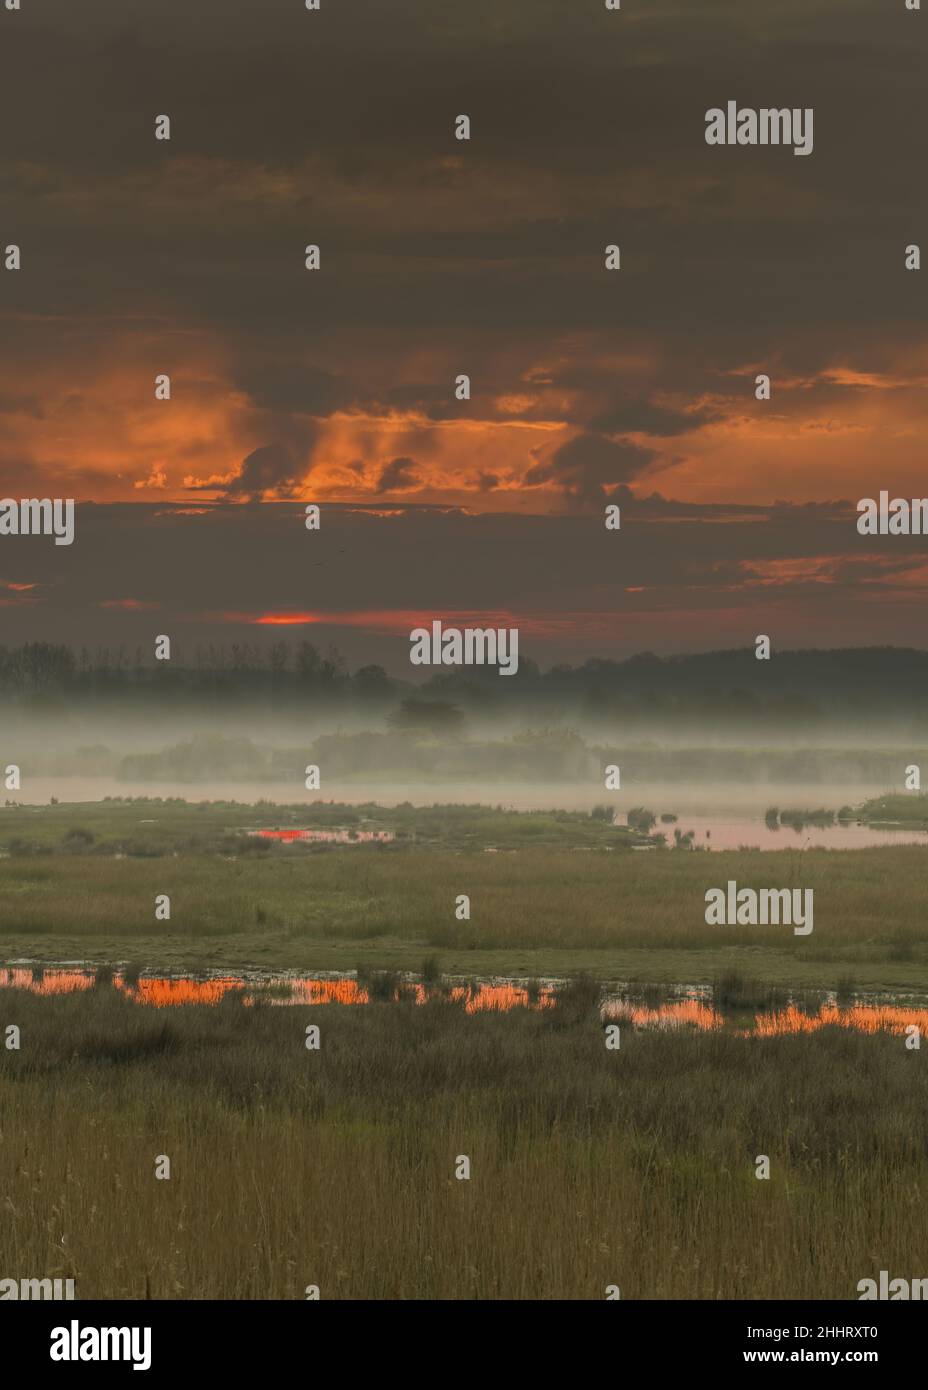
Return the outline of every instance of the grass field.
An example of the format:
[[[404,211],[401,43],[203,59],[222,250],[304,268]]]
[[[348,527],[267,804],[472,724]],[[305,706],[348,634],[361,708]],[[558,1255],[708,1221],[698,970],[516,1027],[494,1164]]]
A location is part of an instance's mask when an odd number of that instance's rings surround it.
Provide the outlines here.
[[[302,1298],[316,1284],[323,1298],[600,1299],[616,1284],[625,1298],[856,1298],[858,1281],[886,1269],[913,1279],[928,1274],[928,1072],[901,1036],[833,1028],[777,1037],[621,1028],[621,1048],[607,1050],[595,980],[575,979],[551,1009],[468,1014],[448,997],[412,1002],[277,1007],[262,991],[250,1007],[235,990],[214,1007],[145,1008],[110,987],[103,970],[99,988],[49,998],[14,989],[0,990],[0,1037],[15,1023],[22,1046],[0,1048],[0,1271],[75,1279],[78,1298]],[[717,993],[733,1010],[780,987],[924,990],[928,975],[922,847],[765,853],[634,850],[643,838],[581,813],[506,813],[485,808],[255,807],[135,802],[3,809],[0,868],[0,959],[119,961],[156,969],[410,969],[451,974],[590,975],[609,980],[727,982]],[[813,888],[815,932],[796,938],[789,927],[707,927],[704,894],[734,878],[739,886]],[[389,845],[257,845],[245,828],[290,825],[393,829]],[[170,894],[171,920],[155,921],[156,895]],[[320,1050],[305,1048],[307,1024],[321,1028]],[[454,915],[460,893],[471,899],[469,922]],[[155,1178],[156,1159],[171,1158],[170,1181]],[[770,1157],[770,1180],[754,1176],[758,1155]],[[471,1160],[469,1180],[454,1177],[460,1155]]]
[[[480,808],[235,807],[136,802],[3,809],[5,858],[0,859],[0,959],[127,961],[166,968],[350,969],[362,966],[417,970],[425,956],[436,953],[445,972],[567,976],[585,970],[610,979],[704,982],[731,968],[772,982],[824,987],[851,976],[861,989],[920,989],[928,979],[928,940],[924,927],[924,850],[920,845],[838,851],[635,852],[641,838],[580,813],[509,813]],[[732,879],[741,887],[801,887],[814,889],[814,932],[796,938],[788,926],[707,926],[704,893]],[[256,825],[351,825],[394,828],[402,837],[387,845],[256,845],[243,828]],[[171,920],[155,921],[155,898],[170,896]],[[456,899],[470,896],[471,920],[457,920]]]
[[[924,828],[928,827],[928,794],[908,794],[890,794],[874,798],[866,803],[862,813],[868,821],[875,823],[894,824]]]
[[[399,844],[413,844],[421,848],[548,847],[627,847],[648,842],[647,838],[577,810],[514,811],[478,804],[384,807],[374,803],[347,804],[316,800],[287,805],[260,800],[255,804],[158,798],[154,797],[52,805],[10,805],[0,808],[0,845],[17,856],[54,853],[107,858],[118,852],[135,858],[155,858],[176,853],[242,854],[268,848],[241,838],[247,829],[297,826],[324,830],[336,827],[394,830]]]
[[[19,1024],[22,1050],[0,1050],[0,1156],[4,1194],[0,1270],[75,1279],[77,1297],[298,1298],[314,1283],[324,1298],[602,1298],[611,1283],[627,1298],[855,1298],[857,1281],[884,1268],[913,1277],[928,1274],[928,1069],[901,1039],[836,1031],[769,1039],[637,1032],[623,1025],[621,1049],[609,1052],[589,991],[576,988],[556,1010],[468,1016],[456,1004],[373,1004],[365,1008],[244,1007],[233,995],[217,1008],[147,1011],[108,990],[45,1000],[12,990],[0,996],[0,1024]],[[311,1021],[322,1029],[319,1051],[306,1050],[303,1033]],[[755,1159],[763,1153],[772,1161],[769,1181],[755,1178]],[[155,1180],[155,1160],[170,1157],[170,1181]],[[472,1162],[469,1181],[453,1176],[461,1154]]]

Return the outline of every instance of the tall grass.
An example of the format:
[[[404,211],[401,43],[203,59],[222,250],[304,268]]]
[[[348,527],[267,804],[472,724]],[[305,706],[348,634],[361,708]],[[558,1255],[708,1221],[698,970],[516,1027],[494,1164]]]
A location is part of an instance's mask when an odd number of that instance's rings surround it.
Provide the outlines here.
[[[790,995],[787,989],[756,980],[747,979],[739,971],[729,970],[720,975],[713,983],[713,1001],[719,1009],[727,1011],[749,1010],[754,1011],[770,1011],[784,1008],[788,1004]]]
[[[412,850],[392,856],[364,846],[317,856],[231,859],[184,855],[170,862],[171,924],[154,923],[154,898],[166,890],[165,866],[156,860],[72,857],[0,860],[0,938],[55,934],[111,937],[125,943],[151,934],[192,940],[236,936],[259,944],[274,932],[294,941],[309,937],[351,941],[391,937],[415,942],[433,948],[680,949],[750,945],[788,950],[800,957],[836,952],[850,965],[856,959],[928,961],[923,922],[924,849],[915,845],[849,852],[809,851],[801,853],[734,851],[700,855],[524,850],[504,855]],[[705,891],[730,879],[742,887],[808,887],[815,892],[814,934],[800,940],[785,926],[708,926],[705,921]],[[454,909],[456,892],[467,891],[472,903],[471,921],[458,921]]]
[[[857,1281],[884,1267],[913,1278],[928,1274],[928,1070],[901,1039],[836,1030],[769,1038],[622,1029],[622,1048],[609,1052],[589,985],[581,985],[553,1010],[468,1015],[459,1004],[248,1008],[237,998],[215,1008],[145,1009],[111,990],[42,999],[25,992],[3,992],[2,1015],[22,1028],[22,1050],[0,1050],[4,1217],[0,1225],[0,1268],[8,1275],[75,1277],[78,1297],[297,1298],[314,1282],[325,1298],[603,1298],[606,1284],[619,1284],[623,1298],[854,1298]],[[453,1164],[462,1153],[471,1159],[471,1180],[455,1181]],[[171,1157],[171,1181],[155,1181],[155,1157]],[[757,1154],[771,1156],[771,1180],[754,1178]],[[319,1052],[304,1047],[308,1022],[322,1029]]]

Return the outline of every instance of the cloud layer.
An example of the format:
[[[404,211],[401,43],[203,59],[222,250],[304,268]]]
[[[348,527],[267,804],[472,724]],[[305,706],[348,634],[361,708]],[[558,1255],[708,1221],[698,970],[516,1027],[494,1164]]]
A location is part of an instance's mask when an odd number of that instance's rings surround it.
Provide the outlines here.
[[[620,576],[627,625],[658,609],[660,592],[678,614],[712,591],[733,610],[776,592],[796,631],[850,586],[883,603],[898,584],[888,557],[864,580],[853,536],[831,539],[829,503],[889,491],[922,496],[928,352],[921,274],[904,270],[905,247],[924,237],[925,26],[918,15],[859,0],[779,0],[776,5],[674,0],[614,12],[552,0],[476,0],[465,5],[359,0],[310,13],[291,0],[162,0],[158,7],[49,0],[4,18],[0,242],[21,245],[24,269],[0,274],[0,492],[115,503],[319,501],[323,506],[417,504],[421,510],[384,523],[385,538],[416,522],[416,545],[443,556],[449,525],[475,535],[463,513],[492,513],[506,533],[510,567],[466,567],[470,588],[441,601],[563,610],[567,592],[585,612],[591,587],[570,529],[620,495],[652,518],[608,551],[601,592]],[[815,108],[815,152],[705,145],[704,111],[726,102]],[[807,502],[827,534],[794,548],[792,527]],[[354,565],[370,586],[382,544],[368,538]],[[111,598],[169,602],[169,588],[137,595],[123,573]],[[342,573],[318,605],[331,612],[345,593]],[[274,608],[307,599],[284,589],[261,600]],[[754,399],[756,373],[771,375],[772,400]],[[171,115],[172,141],[154,140],[156,115]],[[472,140],[453,139],[457,114],[471,116]],[[157,374],[171,375],[171,401],[154,399]],[[605,271],[605,247],[620,245],[622,270]],[[304,269],[306,245],[321,247],[321,270]],[[197,595],[195,611],[242,609]],[[389,599],[403,608],[432,602],[405,592]],[[554,565],[534,564],[539,535]],[[454,391],[460,373],[472,381],[469,400]],[[357,612],[388,605],[356,594]],[[658,525],[674,543],[651,545]],[[551,541],[541,519],[563,524]]]

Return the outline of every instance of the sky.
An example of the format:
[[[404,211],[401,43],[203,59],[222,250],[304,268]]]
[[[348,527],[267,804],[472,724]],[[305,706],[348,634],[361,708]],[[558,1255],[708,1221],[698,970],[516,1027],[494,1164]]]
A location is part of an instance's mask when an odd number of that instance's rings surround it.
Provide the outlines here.
[[[905,247],[925,241],[926,22],[900,0],[625,0],[617,13],[591,0],[326,0],[312,13],[295,0],[41,0],[24,0],[21,12],[0,11],[0,246],[20,245],[23,269],[0,272],[0,497],[74,497],[79,511],[75,545],[0,536],[0,642],[80,635],[89,641],[144,640],[174,623],[199,636],[284,626],[393,667],[409,615],[497,617],[525,627],[524,647],[542,661],[738,645],[767,630],[781,646],[921,641],[922,538],[858,536],[855,505],[864,496],[922,497],[928,356],[923,273],[905,270]],[[705,111],[727,103],[814,109],[814,150],[706,145]],[[604,531],[607,502],[621,504],[622,530]],[[301,524],[307,502],[323,509],[319,533]],[[155,116],[171,116],[171,141],[155,141]],[[171,375],[171,401],[154,399],[157,374]],[[771,400],[755,399],[756,374],[771,376]],[[320,246],[320,270],[305,270],[306,245]],[[604,269],[609,244],[621,247],[621,270]],[[471,117],[471,140],[453,136],[459,114]],[[471,399],[455,399],[458,374],[471,377]]]

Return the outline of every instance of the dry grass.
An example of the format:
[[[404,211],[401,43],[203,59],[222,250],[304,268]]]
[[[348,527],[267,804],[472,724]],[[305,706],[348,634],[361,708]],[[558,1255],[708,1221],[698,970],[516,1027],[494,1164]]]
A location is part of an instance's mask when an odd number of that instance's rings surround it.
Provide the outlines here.
[[[155,931],[166,936],[261,938],[265,932],[282,931],[297,940],[305,935],[352,941],[392,936],[440,947],[468,945],[480,948],[685,948],[736,945],[790,947],[800,954],[839,949],[853,954],[904,952],[928,959],[923,924],[924,849],[906,846],[849,852],[766,853],[742,851],[713,854],[525,850],[499,855],[412,850],[394,855],[364,848],[318,855],[264,859],[191,856],[158,860],[79,857],[13,858],[0,861],[0,934],[108,935],[125,941]],[[806,887],[815,891],[814,933],[801,939],[784,926],[706,926],[705,889],[723,886],[730,878],[741,887]],[[171,895],[171,922],[154,923],[155,896]],[[454,908],[458,893],[468,893],[472,906],[470,921],[457,921]]]
[[[0,1270],[5,1275],[75,1277],[78,1297],[301,1298],[306,1284],[319,1284],[324,1298],[603,1298],[606,1284],[618,1283],[625,1298],[854,1298],[858,1280],[882,1268],[921,1278],[928,1246],[928,1073],[921,1052],[907,1051],[900,1039],[835,1031],[768,1039],[623,1031],[621,1051],[607,1052],[590,987],[580,984],[557,1010],[469,1016],[454,1004],[379,1003],[363,1008],[246,1007],[234,997],[215,1008],[148,1011],[107,990],[44,1000],[19,991],[0,995],[0,1022],[21,1025],[22,1050],[0,1050],[0,1143],[4,1212],[0,1228]],[[320,1052],[306,1050],[303,1031],[311,1020],[323,1030]],[[754,1158],[763,1152],[773,1160],[770,1182],[754,1179]],[[463,1153],[472,1159],[471,1181],[454,1180],[454,1159]],[[171,1181],[154,1180],[155,1156],[172,1159]]]

